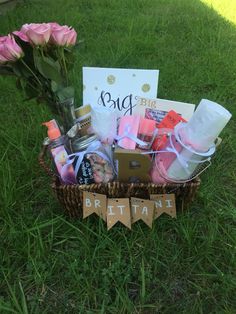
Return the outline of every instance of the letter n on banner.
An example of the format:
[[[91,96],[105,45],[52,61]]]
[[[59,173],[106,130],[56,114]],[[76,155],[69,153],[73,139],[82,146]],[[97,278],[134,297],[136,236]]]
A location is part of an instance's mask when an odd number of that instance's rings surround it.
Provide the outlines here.
[[[84,191],[83,194],[83,218],[85,218],[94,213],[95,213],[105,221],[106,221],[106,213],[107,203],[107,199],[106,195]]]
[[[118,221],[120,222],[130,229],[131,229],[131,215],[130,210],[129,199],[127,198],[120,198],[116,199],[108,199],[107,206],[107,226],[108,230],[112,228]]]
[[[175,194],[152,194],[151,196],[150,194],[150,199],[154,201],[155,205],[155,208],[154,219],[158,218],[162,213],[166,213],[167,214],[173,218],[176,218],[176,211]]]

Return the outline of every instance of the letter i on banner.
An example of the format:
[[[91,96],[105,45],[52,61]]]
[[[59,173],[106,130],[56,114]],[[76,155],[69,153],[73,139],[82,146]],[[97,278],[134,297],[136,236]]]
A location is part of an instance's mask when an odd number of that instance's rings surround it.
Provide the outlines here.
[[[139,220],[143,220],[151,229],[152,227],[153,218],[154,212],[154,201],[141,199],[137,198],[132,198],[131,196],[131,207],[132,223],[134,223]]]
[[[98,215],[100,217],[105,221],[106,221],[106,213],[107,203],[107,199],[106,195],[84,191],[83,194],[83,218],[85,218],[89,216],[94,213]]]
[[[155,208],[154,219],[158,218],[161,214],[165,213],[172,217],[172,218],[176,218],[176,211],[175,194],[152,194],[151,196],[150,194],[150,199],[154,201],[155,205]]]
[[[131,229],[131,218],[129,200],[128,198],[119,198],[117,199],[108,199],[107,206],[107,228],[108,230],[112,228],[118,221],[120,222],[130,229]]]

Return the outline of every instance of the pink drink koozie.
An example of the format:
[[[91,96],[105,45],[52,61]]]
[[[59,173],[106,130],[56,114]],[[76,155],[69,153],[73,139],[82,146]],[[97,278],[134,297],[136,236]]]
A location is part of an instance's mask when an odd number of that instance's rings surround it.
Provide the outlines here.
[[[161,176],[159,171],[158,170],[159,167],[163,173],[167,174],[167,171],[170,166],[176,158],[176,154],[171,152],[166,152],[164,153],[159,153],[155,158],[154,164],[152,169],[151,174],[152,182],[157,183],[163,183],[167,181]],[[182,146],[177,142],[174,135],[172,135],[172,142],[177,152],[180,152],[182,150]],[[169,141],[168,139],[167,144],[163,150],[166,150],[167,146],[171,148],[170,139]],[[156,165],[156,163],[158,165],[158,169]]]
[[[125,116],[121,117],[120,122],[118,134],[118,136],[122,138],[118,141],[118,145],[123,148],[126,149],[134,149],[136,148],[136,144],[135,140],[132,139],[132,137],[137,138],[139,126],[140,118],[140,116],[136,115],[132,116]]]

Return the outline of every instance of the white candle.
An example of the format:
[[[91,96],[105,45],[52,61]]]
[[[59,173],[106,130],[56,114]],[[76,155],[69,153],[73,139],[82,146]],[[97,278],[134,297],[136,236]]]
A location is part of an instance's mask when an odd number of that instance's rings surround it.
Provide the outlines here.
[[[204,99],[202,99],[196,110],[191,118],[184,128],[182,129],[181,136],[184,143],[189,144],[196,150],[200,152],[204,152],[208,150],[214,143],[216,139],[219,135],[232,116],[230,112],[220,105],[214,102]]]
[[[200,153],[202,152],[206,152],[213,146],[215,141],[220,133],[228,122],[232,116],[230,112],[220,105],[209,100],[203,99],[200,103],[193,115],[190,119],[188,123],[182,128],[180,132],[181,138],[184,144],[189,145],[196,151]],[[196,163],[191,163],[191,160],[202,160],[202,157],[200,155],[194,154],[184,148],[179,155],[188,161],[188,168],[184,168],[180,163],[177,157],[170,166],[167,171],[168,177],[179,180],[185,180],[191,177],[192,174],[199,165]]]

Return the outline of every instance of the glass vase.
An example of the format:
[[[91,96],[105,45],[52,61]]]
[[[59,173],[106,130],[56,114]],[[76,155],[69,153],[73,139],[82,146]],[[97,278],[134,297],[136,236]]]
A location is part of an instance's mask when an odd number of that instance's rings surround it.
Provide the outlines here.
[[[74,111],[74,98],[69,98],[63,101],[57,102],[57,109],[59,116],[59,122],[63,128],[64,133],[65,135],[68,131],[74,124],[75,119],[76,119]]]

